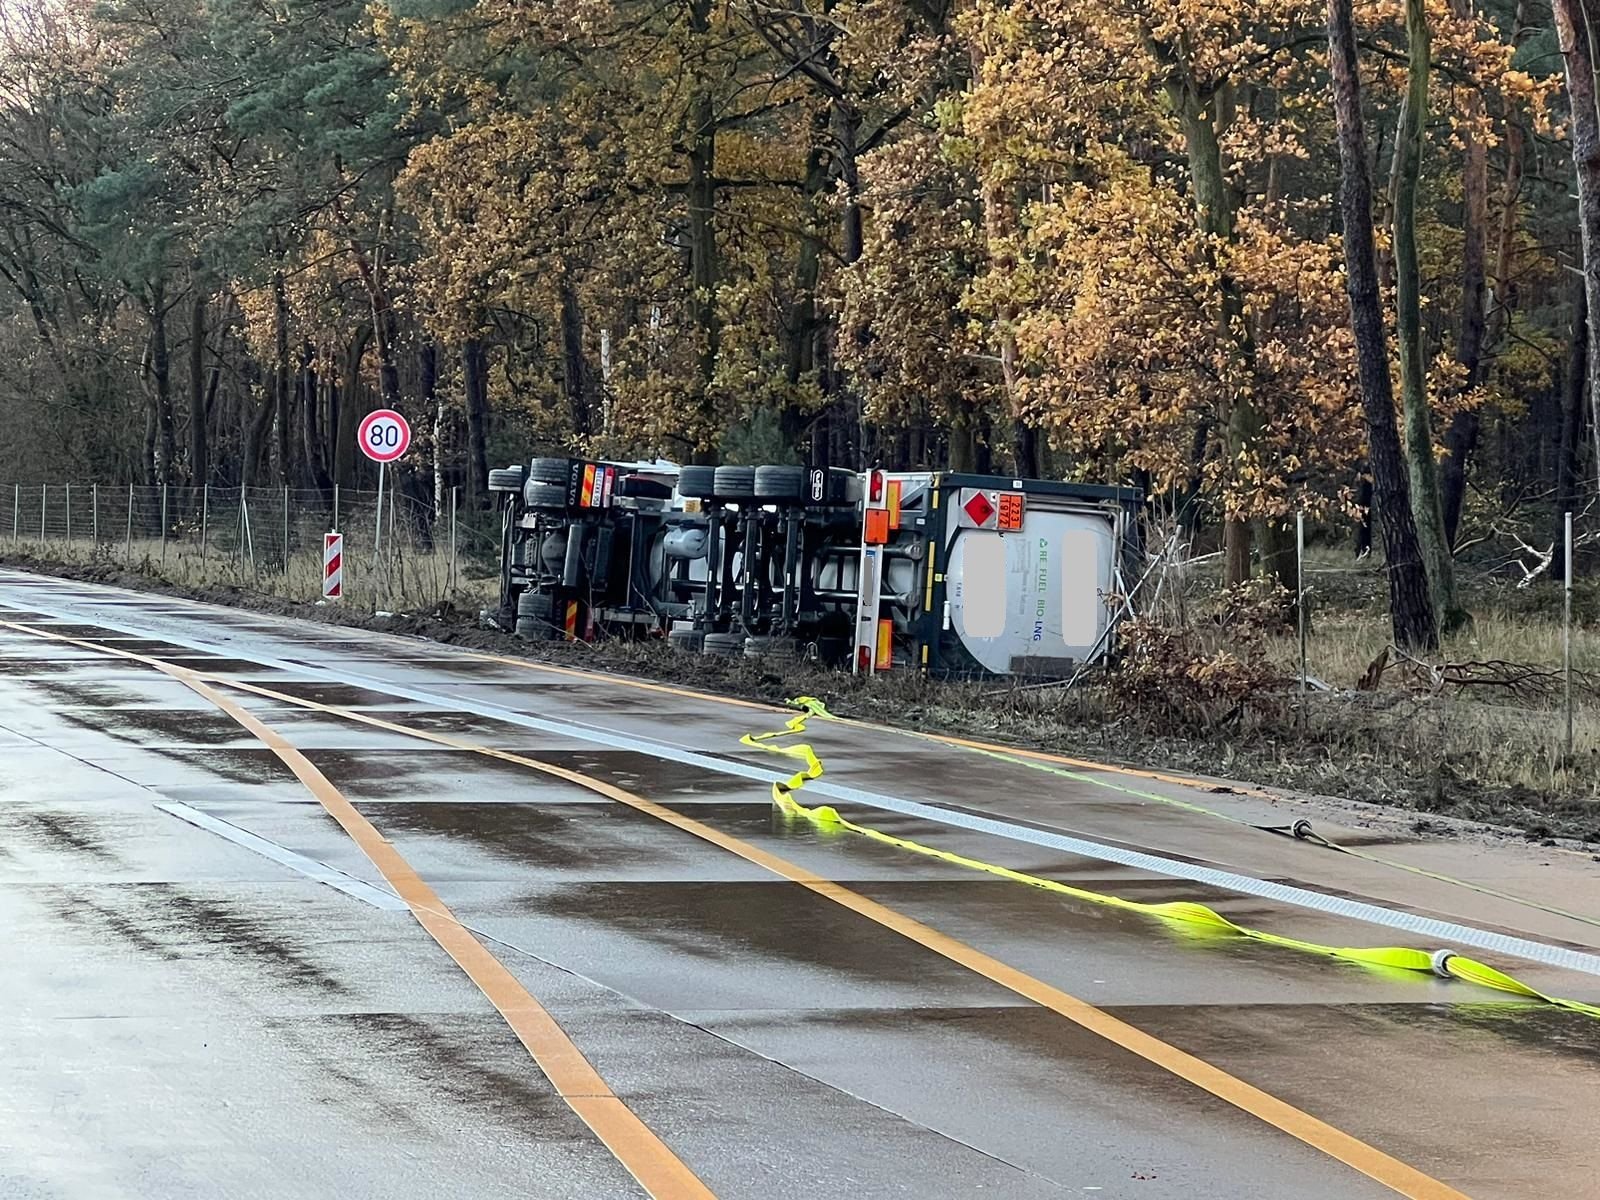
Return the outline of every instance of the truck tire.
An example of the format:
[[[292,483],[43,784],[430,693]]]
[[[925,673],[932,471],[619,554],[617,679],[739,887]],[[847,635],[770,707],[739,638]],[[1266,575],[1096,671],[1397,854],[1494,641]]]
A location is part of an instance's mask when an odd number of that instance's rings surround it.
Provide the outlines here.
[[[704,652],[704,644],[705,636],[701,631],[691,628],[685,629],[679,629],[675,628],[669,631],[667,640],[670,646],[682,652],[693,654],[700,654]]]
[[[795,639],[773,636],[750,636],[744,640],[743,653],[746,658],[763,659],[793,660],[798,657],[798,648]]]
[[[742,652],[745,636],[737,632],[705,633],[703,640],[703,653],[707,656],[730,658],[739,656]]]
[[[768,465],[755,468],[753,478],[753,492],[757,498],[776,500],[801,500],[807,496],[808,482],[806,469],[798,466]]]
[[[566,506],[567,492],[565,486],[533,480],[527,483],[524,488],[524,505],[531,508],[564,510]]]
[[[493,492],[514,492],[520,490],[523,484],[523,469],[519,466],[506,468],[490,470],[488,477],[488,489]]]
[[[737,500],[755,497],[755,467],[724,466],[715,468],[714,481],[714,491],[717,499]]]
[[[680,469],[678,480],[678,494],[684,498],[711,499],[715,498],[715,476],[716,468],[708,466],[685,466]]]
[[[517,606],[518,618],[531,618],[549,621],[554,611],[554,598],[548,593],[526,590],[519,595]]]
[[[565,490],[569,477],[569,461],[563,458],[549,457],[532,459],[527,471],[527,478],[531,481],[559,485]]]

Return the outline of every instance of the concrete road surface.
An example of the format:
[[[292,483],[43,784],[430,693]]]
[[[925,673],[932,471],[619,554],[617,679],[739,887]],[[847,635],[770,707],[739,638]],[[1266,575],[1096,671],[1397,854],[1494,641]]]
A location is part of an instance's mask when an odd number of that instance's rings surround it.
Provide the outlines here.
[[[388,637],[0,571],[0,1126],[0,1198],[694,1198],[807,1200],[921,1197],[1356,1200],[1393,1196],[1525,1200],[1600,1196],[1600,1018],[1425,973],[1379,969],[1063,895],[774,808],[768,784],[795,764],[740,744],[741,735],[783,726],[775,709]],[[827,769],[801,798],[917,846],[1135,901],[1198,901],[1247,926],[1331,947],[1454,947],[1557,997],[1600,1002],[1600,867],[1585,854],[1462,838],[1427,842],[1342,823],[1317,806],[1060,763],[1043,769],[934,741],[814,719],[805,734]],[[1302,817],[1381,862],[1258,831]]]

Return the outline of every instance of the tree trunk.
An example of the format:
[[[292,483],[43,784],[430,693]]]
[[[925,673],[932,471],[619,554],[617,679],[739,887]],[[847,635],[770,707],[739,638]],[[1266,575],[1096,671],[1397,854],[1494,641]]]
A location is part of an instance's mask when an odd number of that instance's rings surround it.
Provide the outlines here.
[[[843,187],[841,225],[841,254],[846,265],[859,261],[864,251],[864,226],[860,198],[859,157],[858,152],[860,128],[862,121],[860,111],[847,98],[834,105],[834,148],[839,160],[839,176]]]
[[[1231,122],[1231,97],[1224,92],[1202,94],[1187,75],[1169,80],[1166,92],[1180,114],[1197,223],[1201,231],[1221,245],[1233,243],[1235,231],[1235,202],[1226,179],[1219,135]],[[1232,464],[1255,456],[1263,427],[1262,415],[1248,396],[1231,397],[1223,426],[1223,452]],[[1255,349],[1238,283],[1225,268],[1218,273],[1217,287],[1221,303],[1219,334],[1224,341],[1232,341],[1241,360],[1253,366]],[[1224,518],[1224,586],[1235,586],[1249,578],[1252,571],[1253,530],[1251,524],[1237,513],[1225,513]]]
[[[1594,469],[1600,478],[1600,382],[1600,371],[1593,368],[1600,363],[1600,321],[1593,318],[1600,310],[1600,114],[1596,108],[1596,90],[1591,47],[1594,31],[1589,28],[1580,0],[1555,0],[1553,7],[1558,37],[1566,71],[1572,126],[1572,155],[1576,173],[1587,317],[1587,389],[1590,432],[1594,442]]]
[[[1261,519],[1257,532],[1263,576],[1274,580],[1287,595],[1283,611],[1286,622],[1292,623],[1296,618],[1298,600],[1298,569],[1295,521],[1285,516]]]
[[[811,148],[808,155],[802,193],[807,215],[807,230],[800,240],[793,278],[793,296],[785,324],[785,381],[789,386],[791,399],[786,403],[780,416],[780,431],[785,445],[792,449],[799,447],[810,414],[796,402],[800,382],[814,370],[818,321],[816,294],[821,264],[820,237],[811,226],[818,200],[828,186],[830,175],[829,112],[821,110],[813,120]]]
[[[240,485],[242,489],[253,486],[264,448],[277,409],[273,392],[267,391],[261,395],[261,401],[245,430],[245,444],[240,467]]]
[[[1469,127],[1463,129],[1463,174],[1461,294],[1455,357],[1463,372],[1462,392],[1469,392],[1481,383],[1486,326],[1486,255],[1488,208],[1487,154],[1482,141]],[[1474,410],[1462,410],[1454,415],[1444,437],[1447,453],[1441,465],[1441,502],[1447,547],[1455,547],[1465,492],[1467,466],[1478,437],[1478,413]],[[1481,92],[1468,88],[1463,99],[1468,121],[1481,120],[1484,110]],[[1457,17],[1472,16],[1472,0],[1452,0],[1452,10]],[[1518,169],[1508,157],[1507,176]]]
[[[176,452],[176,443],[171,388],[171,364],[166,322],[167,311],[164,282],[153,285],[146,306],[149,328],[149,368],[152,381],[156,438],[152,460],[151,483],[159,485],[173,483]]]
[[[1580,286],[1575,289],[1574,314],[1562,385],[1562,400],[1553,541],[1560,543],[1564,532],[1564,513],[1578,511],[1581,506],[1581,450],[1584,404],[1588,367],[1587,342],[1588,337],[1586,289]]]
[[[371,326],[365,324],[358,326],[346,351],[334,449],[335,478],[342,488],[351,489],[355,483],[356,434],[360,420],[365,414],[360,403],[361,365],[372,331]]]
[[[715,176],[717,123],[711,81],[696,74],[695,95],[690,106],[688,205],[692,295],[691,308],[699,345],[696,428],[687,432],[695,439],[690,460],[705,466],[716,461],[713,440],[720,431],[712,384],[720,350],[720,320],[717,296],[720,274],[715,224],[716,192]],[[695,38],[705,40],[711,33],[712,0],[692,0],[689,11],[689,29]]]
[[[1363,413],[1367,430],[1374,499],[1385,546],[1393,632],[1396,643],[1407,648],[1435,648],[1438,643],[1438,627],[1411,508],[1405,462],[1396,426],[1393,396],[1374,247],[1371,183],[1361,105],[1358,62],[1351,0],[1328,0],[1328,31],[1331,80],[1341,164],[1341,212],[1348,295],[1357,350]]]
[[[201,282],[197,279],[193,284],[188,362],[189,370],[189,421],[190,427],[189,478],[192,486],[199,487],[206,484],[209,477],[207,411],[207,396],[204,363],[207,297]]]
[[[328,471],[326,448],[323,441],[321,413],[319,401],[321,390],[316,363],[316,347],[308,341],[303,344],[300,359],[300,388],[302,408],[302,426],[303,454],[310,482],[325,498],[325,502],[331,502],[332,478]]]
[[[446,507],[445,454],[446,409],[443,394],[438,387],[438,357],[436,344],[431,339],[423,341],[418,353],[418,363],[422,400],[432,422],[431,453],[433,515],[436,519],[444,513]]]
[[[488,496],[487,429],[488,422],[487,357],[482,341],[474,337],[466,342],[462,351],[462,363],[468,447],[467,476],[469,503],[474,508]]]
[[[291,375],[288,345],[289,310],[284,272],[275,272],[273,282],[275,353],[275,450],[277,479],[281,486],[291,485]]]
[[[1425,349],[1420,310],[1420,276],[1416,235],[1416,213],[1429,79],[1431,43],[1423,0],[1405,0],[1408,59],[1407,87],[1399,114],[1392,174],[1392,194],[1397,330],[1407,463],[1417,535],[1441,629],[1448,632],[1465,621],[1456,597],[1451,546],[1446,530],[1427,395]]]
[[[564,270],[559,287],[559,322],[562,347],[562,374],[563,390],[568,404],[572,430],[577,439],[587,439],[594,429],[590,407],[589,371],[584,350],[583,335],[583,316],[578,297],[569,275]]]

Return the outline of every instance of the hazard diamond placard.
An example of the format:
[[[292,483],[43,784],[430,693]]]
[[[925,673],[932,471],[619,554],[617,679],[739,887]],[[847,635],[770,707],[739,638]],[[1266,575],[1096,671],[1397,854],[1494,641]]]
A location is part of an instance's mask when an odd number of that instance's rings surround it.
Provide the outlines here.
[[[960,493],[958,505],[958,524],[963,527],[983,529],[995,529],[998,512],[996,493],[981,489],[963,488]]]

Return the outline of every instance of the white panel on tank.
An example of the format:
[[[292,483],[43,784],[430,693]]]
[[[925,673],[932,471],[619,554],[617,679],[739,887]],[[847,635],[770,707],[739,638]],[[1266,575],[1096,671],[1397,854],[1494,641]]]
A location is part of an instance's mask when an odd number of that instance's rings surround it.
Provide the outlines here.
[[[1060,636],[1067,647],[1083,647],[1093,644],[1100,634],[1102,612],[1100,568],[1100,552],[1104,537],[1102,532],[1092,528],[1078,527],[1068,529],[1061,537],[1061,561],[1065,566],[1061,582],[1062,623]]]
[[[1006,606],[1007,578],[1005,541],[1001,534],[974,530],[963,535],[962,546],[964,553],[959,596],[962,619],[962,632],[966,637],[991,638],[1001,635],[1006,628]]]

